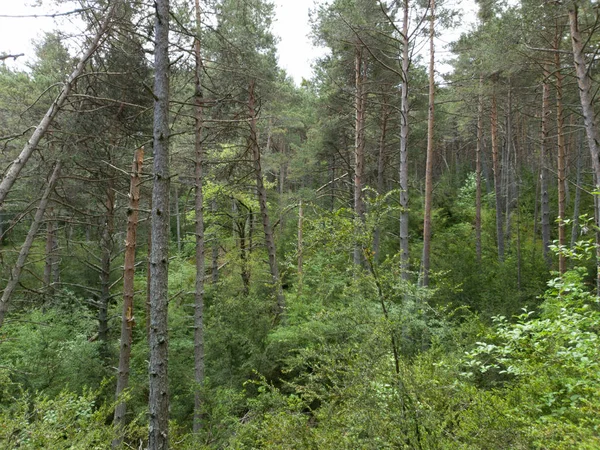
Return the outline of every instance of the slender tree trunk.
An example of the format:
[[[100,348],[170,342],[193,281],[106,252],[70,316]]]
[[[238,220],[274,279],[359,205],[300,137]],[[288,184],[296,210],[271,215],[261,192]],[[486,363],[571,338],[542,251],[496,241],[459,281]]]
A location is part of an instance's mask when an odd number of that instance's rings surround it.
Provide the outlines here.
[[[277,309],[276,314],[278,318],[283,315],[285,311],[285,300],[282,288],[276,256],[276,251],[274,238],[269,218],[267,204],[267,196],[263,181],[261,162],[260,149],[258,139],[256,111],[255,108],[255,84],[253,80],[250,84],[249,96],[250,130],[250,138],[249,142],[253,155],[258,197],[266,243],[272,280],[276,294],[277,304]]]
[[[513,138],[514,134],[513,130],[511,81],[509,77],[508,84],[506,122],[506,140],[505,151],[503,161],[504,186],[505,192],[504,198],[505,202],[505,218],[504,239],[505,245],[510,249],[511,229],[512,222],[511,220],[513,205],[513,183],[515,167],[514,168],[512,162],[514,152],[513,143]]]
[[[117,377],[116,397],[117,401],[122,393],[128,386],[130,370],[130,363],[134,321],[134,286],[136,239],[139,216],[140,189],[144,152],[144,148],[138,148],[135,153],[132,165],[129,198],[129,204],[125,245],[123,285],[123,304],[118,372]],[[126,402],[122,400],[116,406],[114,414],[114,423],[118,434],[112,443],[112,448],[118,448],[122,442],[122,431],[126,423]]]
[[[205,267],[204,209],[203,190],[203,176],[204,152],[203,143],[204,125],[203,92],[202,80],[203,64],[201,50],[201,13],[199,0],[195,0],[196,19],[195,54],[195,224],[196,246],[196,266],[194,330],[195,392],[194,419],[193,429],[195,433],[199,432],[202,426],[202,409],[203,405],[202,392],[204,381],[205,364],[204,337],[204,289]]]
[[[499,261],[504,261],[504,237],[502,219],[502,202],[500,168],[498,154],[498,128],[497,103],[495,91],[492,95],[491,116],[491,130],[492,152],[492,160],[494,183],[496,218],[496,227],[498,254]]]
[[[11,277],[6,286],[0,299],[0,327],[2,326],[8,309],[8,303],[14,290],[18,284],[21,273],[24,267],[30,250],[37,232],[43,219],[45,210],[47,206],[49,197],[54,187],[59,176],[61,165],[60,161],[56,163],[41,200],[26,238],[22,246],[18,257],[14,267],[11,273]]]
[[[365,92],[363,71],[366,65],[363,59],[363,49],[357,43],[355,51],[355,137],[354,156],[355,162],[354,175],[354,205],[356,220],[360,223],[364,222],[365,210],[363,195],[364,178],[365,150]],[[354,265],[359,266],[362,261],[362,245],[357,241],[354,250]]]
[[[549,267],[552,262],[552,257],[550,251],[550,235],[551,231],[550,224],[549,182],[548,159],[548,138],[549,134],[548,127],[548,118],[550,114],[550,86],[549,82],[550,72],[549,68],[545,65],[544,70],[544,76],[542,102],[541,125],[541,146],[540,150],[541,168],[540,176],[541,178],[541,213],[542,235],[543,255]]]
[[[434,53],[435,19],[435,0],[430,0],[430,46],[429,85],[429,103],[427,144],[426,167],[425,195],[423,245],[422,270],[422,285],[426,287],[429,283],[430,257],[431,231],[431,217],[433,190],[433,168],[434,134],[434,118],[435,96],[434,65],[435,64]]]
[[[304,214],[303,203],[301,199],[299,202],[298,222],[297,245],[297,261],[298,283],[298,290],[299,294],[302,290],[303,280],[303,230]]]
[[[54,211],[52,207],[49,207],[46,224],[46,245],[45,249],[46,253],[46,257],[44,271],[44,284],[47,295],[51,297],[54,293],[54,285],[59,282],[59,263],[57,254],[58,250],[57,230]]]
[[[381,133],[380,137],[377,170],[377,191],[378,195],[383,195],[385,187],[385,177],[384,179],[385,172],[386,150],[387,131],[388,113],[388,101],[387,96],[384,95],[382,108],[381,127]],[[381,228],[378,223],[374,232],[373,244],[374,258],[376,262],[379,261]]]
[[[581,195],[582,172],[583,166],[583,138],[579,137],[577,143],[577,150],[576,173],[576,180],[575,195],[573,209],[572,229],[571,236],[570,248],[573,249],[579,235],[579,228],[580,230],[579,222]]]
[[[6,171],[0,182],[0,209],[2,206],[8,193],[24,167],[35,150],[68,97],[78,78],[82,73],[87,62],[96,51],[109,28],[116,8],[121,0],[113,2],[108,11],[96,34],[88,47],[82,56],[77,65],[64,84],[59,95],[54,101],[18,156]]]
[[[479,84],[478,109],[477,128],[476,162],[476,214],[475,221],[476,249],[477,261],[481,263],[482,255],[481,228],[482,189],[481,187],[482,177],[482,169],[481,165],[482,155],[483,131],[483,75],[480,75]]]
[[[149,450],[169,450],[169,433],[168,354],[168,273],[169,251],[169,187],[170,183],[169,162],[169,72],[170,68],[169,55],[169,0],[155,0],[156,15],[155,20],[155,35],[154,128],[153,140],[154,156],[154,175],[152,199],[152,250],[150,264],[150,303],[151,321],[150,325],[149,400]]]
[[[174,191],[174,202],[175,212],[176,224],[176,228],[177,250],[180,254],[182,250],[181,227],[181,213],[179,203],[179,188],[176,184]]]
[[[598,134],[593,102],[594,98],[594,93],[592,90],[592,80],[586,64],[584,50],[584,42],[579,30],[578,17],[578,12],[576,3],[570,3],[569,16],[574,62],[579,89],[580,99],[586,132],[591,156],[594,175],[595,190],[600,192],[600,142],[598,138]],[[600,295],[600,235],[596,232],[597,286],[597,295]],[[595,197],[595,207],[596,227],[600,230],[600,207],[597,194]]]
[[[554,45],[556,50],[555,54],[556,86],[556,101],[558,149],[558,245],[563,249],[566,245],[566,225],[564,221],[566,217],[566,158],[564,128],[563,97],[563,77],[559,51],[562,35],[557,21],[556,35]],[[559,255],[559,273],[563,275],[566,271],[566,257],[562,251]]]
[[[409,206],[408,183],[408,148],[409,126],[408,116],[409,112],[409,88],[408,84],[409,68],[409,37],[408,33],[409,13],[409,0],[404,0],[403,5],[403,24],[401,40],[402,42],[402,61],[401,65],[402,71],[400,125],[400,160],[399,171],[400,193],[400,222],[399,226],[400,248],[400,267],[402,280],[409,280]]]
[[[213,236],[212,251],[212,284],[217,284],[219,277],[219,242],[218,237],[216,231]],[[214,216],[218,210],[217,206],[217,202],[214,198],[211,203],[211,209]]]
[[[104,219],[104,226],[102,231],[101,244],[100,287],[99,310],[98,316],[99,326],[99,340],[101,343],[104,356],[107,357],[108,345],[108,333],[109,329],[108,308],[111,297],[110,290],[111,283],[110,279],[112,271],[111,267],[114,243],[113,239],[114,235],[115,192],[112,178],[109,178],[106,190],[106,199],[105,207],[106,211]]]

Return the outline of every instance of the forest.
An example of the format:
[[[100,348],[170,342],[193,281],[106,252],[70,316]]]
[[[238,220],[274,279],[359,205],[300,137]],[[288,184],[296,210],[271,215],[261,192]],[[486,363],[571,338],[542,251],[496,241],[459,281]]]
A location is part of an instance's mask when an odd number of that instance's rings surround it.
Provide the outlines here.
[[[21,55],[0,54],[0,448],[5,449],[596,449],[600,448],[600,131],[596,121],[600,39],[600,9],[589,0],[476,0],[477,22],[449,45],[451,70],[441,73],[438,37],[464,20],[448,0],[334,0],[316,3],[311,12],[312,41],[328,50],[314,65],[314,76],[298,84],[280,67],[272,27],[275,5],[269,0],[44,0],[37,3],[74,5],[64,17],[80,24],[78,30],[57,28],[35,43],[35,59],[20,68],[7,63]]]

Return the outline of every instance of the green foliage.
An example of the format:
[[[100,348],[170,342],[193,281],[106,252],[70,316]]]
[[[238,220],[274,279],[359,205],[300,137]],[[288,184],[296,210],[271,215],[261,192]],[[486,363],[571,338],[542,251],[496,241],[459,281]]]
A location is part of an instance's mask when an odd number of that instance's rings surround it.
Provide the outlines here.
[[[65,291],[62,305],[45,310],[35,309],[12,318],[3,326],[0,344],[0,366],[8,368],[12,380],[29,392],[43,392],[51,397],[66,389],[80,394],[88,386],[98,386],[103,378],[108,374],[103,368],[100,355],[100,344],[94,340],[97,325],[84,308],[74,308],[81,301]]]
[[[565,275],[550,282],[539,312],[527,311],[516,318],[516,323],[510,323],[504,316],[496,317],[493,331],[487,341],[479,343],[468,355],[465,375],[484,383],[494,380],[509,391],[509,400],[513,405],[515,417],[519,417],[534,424],[534,436],[550,448],[563,448],[577,439],[581,439],[580,448],[594,448],[600,441],[598,435],[592,431],[598,429],[598,403],[600,394],[599,361],[599,330],[600,316],[597,297],[591,295],[583,283],[584,270],[569,270]]]

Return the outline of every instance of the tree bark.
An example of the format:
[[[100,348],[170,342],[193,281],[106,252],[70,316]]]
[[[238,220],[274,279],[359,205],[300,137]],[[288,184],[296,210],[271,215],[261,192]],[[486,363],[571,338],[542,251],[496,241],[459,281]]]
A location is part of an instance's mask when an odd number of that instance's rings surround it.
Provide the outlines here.
[[[300,294],[302,290],[303,280],[303,249],[303,230],[304,214],[303,203],[301,199],[299,202],[298,219],[297,242],[297,261],[298,283],[298,291]]]
[[[102,232],[101,242],[100,291],[98,319],[99,323],[99,334],[98,338],[101,343],[104,356],[107,357],[108,335],[109,328],[108,309],[111,296],[110,291],[110,287],[111,283],[110,279],[112,271],[111,267],[113,251],[115,196],[115,192],[112,178],[109,177],[106,192],[104,226]]]
[[[592,166],[596,177],[595,182],[600,184],[600,162],[599,153],[600,141],[599,141],[596,121],[593,106],[594,94],[592,90],[592,80],[587,67],[584,52],[584,42],[579,30],[577,6],[572,2],[569,12],[571,34],[574,62],[579,89],[580,100],[581,104],[588,143],[592,159]]]
[[[548,266],[552,264],[552,259],[550,251],[550,232],[551,234],[550,221],[549,186],[548,155],[548,116],[551,114],[549,105],[550,101],[550,85],[549,83],[550,71],[546,65],[544,68],[544,76],[542,100],[541,133],[541,144],[540,149],[541,169],[540,173],[541,183],[541,213],[542,235],[543,255]]]
[[[557,22],[556,36],[554,46],[557,51],[554,54],[555,58],[556,82],[556,101],[558,153],[558,219],[558,241],[559,247],[564,248],[566,245],[566,225],[564,221],[566,218],[566,157],[564,127],[563,98],[563,78],[559,50],[562,37],[562,33]],[[559,252],[559,273],[563,275],[566,271],[566,257],[563,252]]]
[[[387,129],[387,125],[389,116],[387,95],[384,95],[382,108],[381,125],[381,132],[379,144],[379,148],[377,170],[377,191],[378,195],[383,195],[385,187],[385,177],[384,179],[385,171],[386,151]],[[374,231],[373,244],[374,257],[375,261],[379,261],[381,228],[378,223]]]
[[[216,284],[219,279],[219,242],[217,233],[215,232],[213,237],[212,250],[212,284]],[[217,203],[214,198],[211,203],[211,208],[213,215],[217,213],[218,209],[217,207]]]
[[[167,450],[169,446],[169,435],[168,355],[168,274],[169,252],[169,187],[170,183],[169,162],[169,143],[170,139],[169,118],[169,72],[170,68],[169,55],[169,0],[155,0],[156,15],[155,20],[155,35],[154,128],[153,137],[154,159],[154,175],[152,199],[152,250],[150,264],[150,303],[151,321],[150,326],[149,401],[149,450]]]
[[[22,170],[37,147],[39,143],[65,102],[88,61],[98,48],[104,35],[105,35],[110,26],[113,15],[118,4],[121,0],[113,2],[110,7],[96,34],[87,49],[81,57],[77,65],[64,84],[59,95],[53,102],[43,118],[16,159],[12,163],[5,173],[0,183],[0,209],[4,203],[6,197]]]
[[[429,102],[428,121],[427,144],[426,167],[425,194],[423,240],[422,273],[421,285],[425,287],[429,286],[430,255],[431,235],[431,217],[433,190],[433,170],[434,124],[435,92],[434,70],[435,66],[434,47],[435,25],[435,0],[430,0],[430,52],[429,77]]]
[[[577,140],[577,149],[576,172],[576,178],[575,195],[573,209],[572,229],[571,236],[570,248],[573,249],[579,235],[579,228],[580,230],[579,222],[581,195],[582,172],[583,166],[583,139],[580,135]]]
[[[354,158],[355,162],[354,173],[354,207],[357,224],[364,222],[365,210],[363,195],[365,154],[365,96],[364,87],[365,77],[363,73],[366,67],[363,57],[363,50],[357,43],[355,51],[355,135]],[[362,246],[359,242],[355,242],[354,255],[353,259],[356,266],[360,265],[362,261]]]
[[[480,75],[479,84],[478,107],[477,130],[476,159],[476,212],[475,223],[476,245],[476,251],[477,261],[481,263],[482,255],[481,230],[481,218],[482,196],[482,188],[481,184],[482,180],[482,169],[481,165],[482,155],[483,129],[483,75]]]
[[[25,264],[36,234],[43,219],[45,210],[47,206],[49,197],[58,179],[61,167],[61,163],[59,160],[55,165],[54,169],[43,194],[29,231],[25,240],[22,246],[18,257],[14,267],[11,273],[11,277],[6,286],[0,299],[0,327],[2,326],[7,312],[10,298],[19,281],[20,276]]]
[[[53,207],[49,207],[46,222],[46,244],[45,249],[46,255],[44,271],[44,285],[47,295],[51,297],[54,293],[54,287],[59,281],[59,263],[57,254],[58,250],[57,230],[54,211]]]
[[[569,18],[574,62],[579,89],[580,99],[588,143],[590,150],[594,175],[595,191],[600,191],[600,168],[599,149],[600,145],[593,105],[594,94],[592,90],[592,82],[585,59],[584,50],[584,42],[579,30],[577,5],[571,2],[569,12]],[[596,233],[597,237],[596,247],[597,283],[597,294],[600,295],[600,238],[599,233]],[[598,195],[594,195],[596,225],[597,229],[600,227],[600,207],[598,199]]]
[[[281,284],[280,276],[276,256],[276,251],[273,233],[270,223],[268,212],[266,190],[264,186],[261,163],[260,149],[258,140],[257,121],[255,105],[255,82],[251,81],[249,88],[249,101],[248,105],[250,117],[250,133],[249,144],[252,150],[257,187],[257,191],[268,255],[270,270],[276,296],[277,305],[276,316],[281,317],[285,311],[285,300]]]
[[[127,224],[127,232],[125,246],[123,285],[123,307],[122,316],[119,361],[115,399],[121,400],[116,406],[114,414],[114,422],[118,435],[112,442],[112,448],[118,448],[122,442],[122,431],[126,423],[126,402],[118,398],[128,386],[129,377],[133,327],[135,323],[134,314],[134,282],[137,227],[139,220],[139,211],[140,191],[144,151],[143,147],[136,150],[132,165],[129,198],[129,204]]]
[[[201,12],[199,0],[195,0],[196,22],[196,32],[194,45],[195,63],[195,211],[196,271],[194,317],[194,369],[195,393],[193,432],[198,433],[202,426],[202,409],[203,405],[202,392],[202,387],[204,383],[205,364],[204,335],[204,292],[205,258],[204,213],[203,186],[203,177],[204,151],[203,144],[204,122],[202,75],[203,65],[201,50]]]
[[[409,112],[409,88],[408,84],[409,60],[409,43],[408,27],[409,19],[409,0],[404,0],[403,7],[402,50],[402,61],[401,65],[402,73],[401,100],[400,123],[400,160],[399,171],[400,193],[400,227],[399,231],[400,243],[400,267],[402,279],[406,280],[410,279],[409,272],[409,205],[408,182],[408,148],[409,126],[408,116]]]
[[[504,238],[502,218],[502,201],[500,172],[500,168],[498,154],[498,128],[497,103],[495,91],[492,95],[491,116],[491,130],[492,152],[492,160],[494,183],[496,218],[496,227],[498,254],[498,258],[500,262],[504,260]]]

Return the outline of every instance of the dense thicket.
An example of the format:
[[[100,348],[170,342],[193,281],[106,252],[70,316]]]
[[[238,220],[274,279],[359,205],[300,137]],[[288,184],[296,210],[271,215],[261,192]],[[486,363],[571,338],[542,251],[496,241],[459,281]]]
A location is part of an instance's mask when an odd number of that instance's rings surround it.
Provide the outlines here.
[[[480,1],[477,25],[451,45],[453,71],[428,83],[427,38],[452,24],[455,13],[439,1],[431,22],[431,3],[405,1],[335,0],[316,7],[312,14],[314,39],[329,50],[315,65],[315,76],[297,86],[279,66],[271,26],[275,7],[268,0],[164,1],[159,3],[89,0],[71,16],[87,29],[81,37],[49,32],[37,45],[35,63],[20,71],[0,63],[0,157],[4,182],[22,164],[0,210],[0,314],[0,446],[4,448],[223,448],[374,449],[599,448],[599,223],[595,105],[598,10],[589,2],[551,3],[527,0],[510,7],[495,1]],[[46,113],[57,110],[28,160],[18,160]],[[427,104],[430,87],[435,88],[435,107]],[[428,125],[429,111],[435,112],[433,130]],[[427,169],[433,186],[425,187]]]

